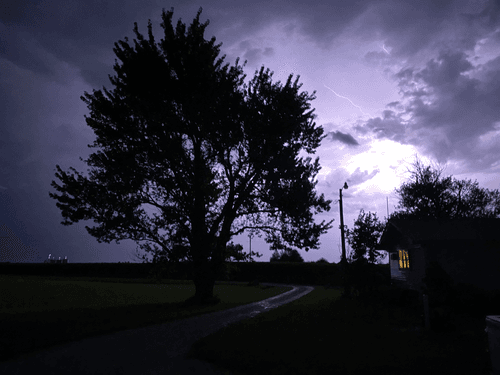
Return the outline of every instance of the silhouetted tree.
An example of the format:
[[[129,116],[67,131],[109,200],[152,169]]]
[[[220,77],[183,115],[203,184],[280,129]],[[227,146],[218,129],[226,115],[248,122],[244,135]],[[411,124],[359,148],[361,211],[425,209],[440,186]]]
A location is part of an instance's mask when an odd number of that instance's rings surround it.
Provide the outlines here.
[[[326,263],[330,264],[329,263],[326,259],[322,257],[321,259],[320,257],[320,259],[315,262],[317,263]]]
[[[252,251],[251,254],[243,252],[243,246],[240,244],[235,244],[231,241],[226,247],[226,260],[234,262],[246,262],[253,261],[253,257],[262,258],[262,254]]]
[[[304,262],[304,260],[298,251],[294,249],[290,250],[280,252],[276,251],[271,255],[270,262]]]
[[[324,137],[323,128],[316,126],[310,103],[316,96],[300,91],[301,85],[291,74],[285,84],[272,82],[273,73],[262,67],[248,84],[238,59],[234,66],[226,65],[214,38],[205,41],[204,32],[209,22],[200,23],[201,8],[189,28],[179,20],[175,28],[172,23],[173,10],[162,14],[164,37],[157,44],[149,21],[147,38],[140,34],[136,22],[133,30],[137,38],[131,46],[127,38],[115,44],[114,52],[119,60],[113,65],[116,75],[109,78],[115,89],[96,90],[81,97],[91,111],[86,121],[98,137],[91,147],[101,149],[84,161],[90,166],[89,177],[84,177],[73,168],[71,174],[65,172],[57,165],[56,177],[62,181],[62,186],[53,181],[51,185],[62,195],[48,194],[56,200],[64,218],[63,225],[91,219],[100,225],[85,229],[101,243],[129,239],[141,244],[140,248],[167,261],[178,258],[176,246],[186,250],[193,263],[196,302],[214,301],[213,290],[216,275],[225,262],[226,245],[232,237],[253,228],[266,234],[266,241],[272,244],[271,249],[317,249],[319,236],[331,227],[331,222],[314,223],[313,213],[329,211],[331,202],[315,193],[315,177],[320,169],[319,158],[299,157],[300,152],[313,154]],[[146,207],[156,210],[152,217],[145,211]]]
[[[376,250],[380,238],[386,225],[380,221],[375,213],[370,212],[366,213],[361,209],[357,219],[355,220],[353,229],[347,229],[346,234],[347,240],[351,248],[348,258],[348,263],[344,265],[343,276],[343,284],[344,288],[343,297],[350,298],[357,294],[362,297],[370,295],[381,283],[380,276],[375,264],[379,259],[383,259],[387,253]]]
[[[396,191],[400,199],[397,211],[390,215],[391,218],[494,218],[500,216],[500,193],[497,189],[492,191],[479,187],[478,181],[466,180],[457,180],[451,176],[443,177],[442,173],[443,169],[425,165],[417,158],[413,164],[409,181],[405,182]]]
[[[353,229],[347,229],[347,240],[352,249],[352,260],[355,262],[365,260],[372,264],[376,263],[378,259],[384,258],[386,254],[383,252],[376,250],[380,237],[385,227],[385,226],[378,218],[376,214],[371,212],[365,213],[363,209],[361,209],[357,219],[355,220]]]
[[[276,249],[271,256],[270,258],[270,262],[277,262],[281,260],[281,255]]]

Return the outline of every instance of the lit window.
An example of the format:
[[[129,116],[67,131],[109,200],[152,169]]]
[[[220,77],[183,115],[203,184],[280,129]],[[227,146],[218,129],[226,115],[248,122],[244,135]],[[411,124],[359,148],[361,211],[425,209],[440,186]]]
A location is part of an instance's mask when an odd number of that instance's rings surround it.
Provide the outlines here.
[[[409,267],[409,256],[408,251],[404,250],[399,250],[399,267],[402,269],[408,269]]]

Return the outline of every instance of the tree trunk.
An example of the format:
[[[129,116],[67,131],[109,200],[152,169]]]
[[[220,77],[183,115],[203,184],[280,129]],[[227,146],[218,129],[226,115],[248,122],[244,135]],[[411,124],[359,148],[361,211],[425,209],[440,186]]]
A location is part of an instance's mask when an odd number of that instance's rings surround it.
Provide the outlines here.
[[[215,283],[215,279],[212,275],[212,272],[208,270],[209,271],[201,271],[195,275],[194,281],[195,285],[195,296],[198,300],[203,301],[210,301],[213,297],[213,291]],[[210,266],[208,263],[206,266],[208,269]]]
[[[215,275],[209,262],[204,262],[200,264],[194,265],[194,273],[195,295],[186,301],[186,304],[194,304],[198,305],[213,304],[219,303],[220,299],[213,294],[214,287],[215,283]]]

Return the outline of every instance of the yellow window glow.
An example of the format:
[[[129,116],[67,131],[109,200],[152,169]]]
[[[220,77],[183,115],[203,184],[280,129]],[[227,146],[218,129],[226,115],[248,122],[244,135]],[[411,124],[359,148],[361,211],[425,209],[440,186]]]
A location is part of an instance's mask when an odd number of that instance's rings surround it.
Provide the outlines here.
[[[408,251],[404,250],[399,250],[399,267],[402,268],[409,268],[409,256]]]

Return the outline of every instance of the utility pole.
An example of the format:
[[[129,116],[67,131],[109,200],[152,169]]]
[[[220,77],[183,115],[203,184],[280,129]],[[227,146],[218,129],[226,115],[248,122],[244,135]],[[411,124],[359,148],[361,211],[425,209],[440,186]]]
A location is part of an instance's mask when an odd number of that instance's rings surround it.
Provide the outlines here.
[[[343,214],[342,190],[342,189],[339,189],[339,196],[340,216],[341,230],[342,252],[341,267],[342,282],[344,289],[344,296],[351,298],[351,291],[350,276],[347,267],[348,266],[346,256],[344,227]],[[345,181],[343,189],[346,189],[349,187]]]
[[[251,247],[252,233],[251,233],[247,236],[249,236],[249,250],[250,260],[252,260],[251,254],[252,256]]]
[[[343,188],[339,189],[339,194],[340,200],[339,198],[340,214],[341,235],[342,249],[342,256],[341,263],[345,264],[346,263],[346,259],[345,238],[344,227],[343,214],[343,210],[342,193],[342,189]],[[347,183],[344,183],[343,189],[347,189],[348,187]]]

